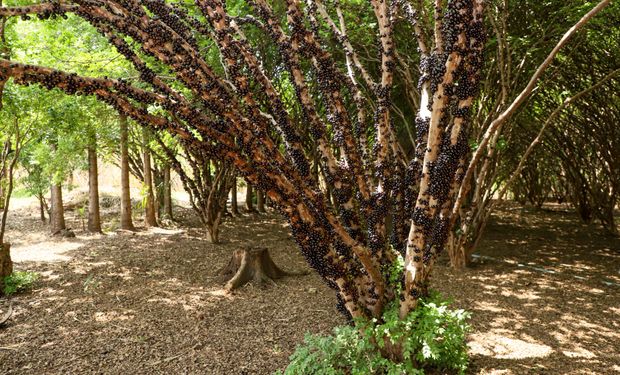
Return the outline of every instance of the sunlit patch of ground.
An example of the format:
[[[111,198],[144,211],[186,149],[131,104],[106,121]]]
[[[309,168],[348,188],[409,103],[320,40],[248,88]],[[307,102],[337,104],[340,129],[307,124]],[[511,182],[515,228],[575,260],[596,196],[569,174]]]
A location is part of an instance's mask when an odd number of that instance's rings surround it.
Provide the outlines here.
[[[473,333],[468,337],[472,360],[472,373],[489,374],[607,374],[618,373],[617,365],[620,361],[620,285],[611,282],[620,270],[620,241],[607,236],[597,227],[581,224],[572,212],[527,209],[508,207],[493,215],[494,219],[477,252],[480,256],[473,268],[459,272],[440,265],[440,272],[445,274],[436,277],[438,287],[446,294],[454,296],[457,306],[472,311]]]
[[[533,340],[529,341],[510,337],[510,333],[502,330],[490,330],[492,331],[478,333],[470,335],[470,340],[469,345],[471,354],[476,355],[489,356],[501,359],[514,359],[537,358],[548,356],[553,350],[550,346],[544,345]]]

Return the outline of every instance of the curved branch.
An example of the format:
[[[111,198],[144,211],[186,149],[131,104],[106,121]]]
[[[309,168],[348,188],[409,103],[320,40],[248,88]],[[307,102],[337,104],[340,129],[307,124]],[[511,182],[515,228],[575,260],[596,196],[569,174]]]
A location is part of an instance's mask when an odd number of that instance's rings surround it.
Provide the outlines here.
[[[504,185],[501,191],[498,193],[499,199],[502,199],[510,185],[514,182],[515,178],[520,175],[521,170],[522,170],[527,159],[535,147],[540,141],[546,129],[561,112],[565,108],[579,99],[597,89],[620,72],[620,69],[616,69],[608,74],[593,85],[585,89],[571,97],[565,100],[552,112],[543,125],[535,138],[528,147],[522,157],[516,169],[512,173],[510,178]],[[493,201],[488,210],[489,214],[494,205]]]
[[[539,79],[554,59],[559,52],[568,42],[575,33],[585,25],[588,21],[610,4],[611,0],[603,0],[586,14],[572,27],[567,31],[530,79],[529,83],[506,110],[491,122],[470,162],[462,182],[452,213],[451,223],[452,225],[455,221],[465,196],[469,190],[469,184],[474,172],[475,167],[481,158],[488,143],[499,127],[503,125],[525,101],[530,95],[536,86]]]
[[[0,7],[0,17],[9,17],[22,16],[37,15],[44,18],[59,15],[76,11],[80,6],[73,4],[66,4],[63,2],[49,2],[47,3],[42,3],[28,6],[6,7]]]

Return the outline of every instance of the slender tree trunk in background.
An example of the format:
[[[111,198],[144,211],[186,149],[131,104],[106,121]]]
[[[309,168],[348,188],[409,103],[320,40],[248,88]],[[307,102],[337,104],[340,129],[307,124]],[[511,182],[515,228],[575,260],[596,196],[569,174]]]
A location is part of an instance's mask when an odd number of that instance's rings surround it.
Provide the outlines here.
[[[8,211],[12,192],[14,179],[13,174],[19,155],[19,150],[20,146],[19,135],[16,135],[15,149],[12,159],[8,165],[4,162],[8,161],[9,151],[11,148],[11,141],[6,141],[4,145],[4,150],[1,150],[0,158],[2,159],[2,169],[0,172],[0,184],[6,183],[1,192],[0,199],[1,205],[3,209],[0,218],[0,295],[3,295],[4,283],[4,278],[12,274],[13,270],[13,263],[10,254],[10,243],[4,243],[4,237],[8,215]]]
[[[50,230],[53,235],[57,234],[66,229],[65,221],[64,216],[64,211],[62,193],[62,184],[59,182],[53,182],[51,186],[51,207]],[[52,154],[55,154],[57,149],[57,145],[52,142],[51,147]]]
[[[257,211],[261,213],[265,213],[266,212],[265,207],[265,196],[263,191],[261,190],[257,190]]]
[[[246,210],[249,212],[255,212],[255,211],[253,203],[253,189],[251,184],[250,183],[246,181],[246,196],[245,200]]]
[[[159,169],[156,162],[154,162],[151,155],[151,178],[152,182],[154,197],[154,203],[156,219],[159,223],[159,220],[163,219],[165,215],[164,211],[165,191],[164,183],[165,165],[162,164]],[[153,151],[149,148],[151,154],[153,153]]]
[[[97,162],[96,139],[93,137],[91,146],[88,147],[89,177],[89,197],[88,220],[88,231],[92,233],[102,233],[100,214],[98,182],[98,167]]]
[[[64,216],[64,211],[62,193],[62,185],[59,183],[54,183],[51,187],[51,225],[50,230],[52,234],[57,234],[66,229],[65,221]]]
[[[40,218],[43,223],[45,223],[47,222],[45,214],[45,205],[42,192],[41,191],[38,195],[39,207],[40,214]]]
[[[151,162],[150,152],[148,148],[148,144],[149,138],[147,128],[142,128],[143,142],[143,167],[144,181],[146,188],[145,217],[145,225],[148,227],[153,227],[158,225],[156,220],[154,196],[152,179]]]
[[[130,191],[129,172],[128,133],[128,124],[127,117],[121,114],[120,119],[121,167],[121,229],[134,231],[135,228],[132,221],[132,213]]]
[[[0,179],[0,209],[4,209],[4,199],[2,199],[4,196],[5,191],[4,190],[3,185],[3,181],[4,180]],[[2,168],[2,170],[0,170],[0,176],[6,176],[6,168]]]
[[[231,193],[231,210],[233,215],[238,216],[240,214],[238,209],[237,194],[237,185],[236,176],[234,179],[234,183],[232,184]]]
[[[171,185],[171,178],[170,174],[171,170],[169,163],[164,166],[163,194],[163,217],[168,220],[173,220],[172,200],[171,193],[172,188]]]

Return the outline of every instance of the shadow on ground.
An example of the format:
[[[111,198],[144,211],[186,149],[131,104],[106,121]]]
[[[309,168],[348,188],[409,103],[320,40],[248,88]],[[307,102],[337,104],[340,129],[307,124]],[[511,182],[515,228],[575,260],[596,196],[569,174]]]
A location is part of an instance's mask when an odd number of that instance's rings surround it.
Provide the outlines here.
[[[620,240],[606,236],[599,228],[582,224],[572,213],[554,206],[544,210],[528,209],[506,206],[496,214],[478,251],[483,260],[472,268],[459,273],[443,266],[437,272],[436,286],[447,295],[454,296],[456,305],[473,312],[473,333],[470,337],[472,373],[523,374],[605,374],[620,373],[620,274]]]

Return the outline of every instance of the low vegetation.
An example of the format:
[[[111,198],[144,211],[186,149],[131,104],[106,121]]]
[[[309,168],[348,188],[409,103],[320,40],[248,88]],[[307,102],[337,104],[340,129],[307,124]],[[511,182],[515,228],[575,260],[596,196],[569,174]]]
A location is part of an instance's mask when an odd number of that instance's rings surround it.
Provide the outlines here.
[[[32,288],[32,287],[39,277],[39,273],[28,271],[15,271],[10,275],[5,277],[3,281],[4,283],[4,287],[3,291],[4,295],[9,296],[13,295],[13,294],[26,291]]]
[[[377,319],[356,321],[354,325],[336,327],[332,336],[306,335],[303,345],[299,346],[291,358],[291,362],[283,374],[288,375],[332,374],[337,375],[343,374],[360,375],[372,373],[393,375],[406,374],[416,375],[425,373],[424,368],[464,374],[468,361],[466,335],[470,326],[466,323],[471,314],[461,309],[450,309],[449,304],[439,293],[431,292],[430,296],[422,300],[420,305],[403,320],[399,319],[397,307],[393,306],[386,310],[380,323]],[[394,355],[394,346],[403,345],[397,350],[403,355]]]

